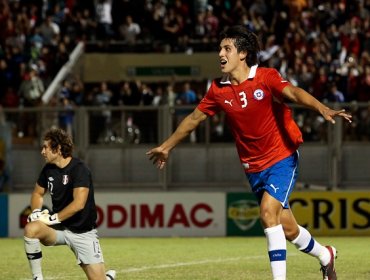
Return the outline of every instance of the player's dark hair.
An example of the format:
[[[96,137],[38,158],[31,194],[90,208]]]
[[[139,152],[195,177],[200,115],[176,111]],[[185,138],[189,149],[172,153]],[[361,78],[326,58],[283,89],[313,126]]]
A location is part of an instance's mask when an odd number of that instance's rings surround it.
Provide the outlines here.
[[[49,141],[50,147],[53,152],[57,152],[58,148],[59,145],[60,147],[62,156],[65,158],[72,156],[73,148],[73,142],[71,136],[62,129],[58,128],[54,128],[49,130],[45,133],[44,139],[45,141]]]
[[[247,64],[250,68],[258,63],[258,53],[260,50],[259,42],[258,41],[258,37],[252,32],[245,27],[241,25],[237,25],[228,28],[220,33],[220,38],[219,36],[220,43],[224,39],[230,39],[234,40],[234,43],[238,53],[243,52],[247,52],[246,61]]]

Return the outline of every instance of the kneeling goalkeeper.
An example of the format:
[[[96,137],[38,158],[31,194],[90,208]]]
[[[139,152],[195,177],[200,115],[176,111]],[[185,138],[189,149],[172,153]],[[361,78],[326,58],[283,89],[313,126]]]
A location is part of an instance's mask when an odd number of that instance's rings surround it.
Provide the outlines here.
[[[78,263],[85,273],[88,279],[95,279],[99,280],[114,279],[115,271],[111,270],[105,273],[104,261],[96,229],[96,223],[97,215],[95,203],[93,185],[90,171],[82,161],[72,156],[73,144],[71,137],[64,131],[60,129],[51,129],[45,133],[41,154],[45,158],[46,164],[42,170],[36,184],[31,197],[31,206],[32,212],[28,217],[28,222],[25,227],[24,234],[25,249],[34,280],[43,280],[41,264],[42,256],[41,243],[46,246],[68,245],[74,253]],[[43,197],[48,191],[52,201],[52,214],[46,210],[42,211]]]

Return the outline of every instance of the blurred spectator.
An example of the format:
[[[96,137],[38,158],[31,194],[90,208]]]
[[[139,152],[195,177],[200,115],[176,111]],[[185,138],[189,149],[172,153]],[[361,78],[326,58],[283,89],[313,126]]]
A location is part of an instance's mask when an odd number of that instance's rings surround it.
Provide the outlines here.
[[[156,143],[158,139],[157,138],[157,130],[158,125],[157,116],[157,110],[143,110],[136,113],[138,115],[135,119],[135,122],[140,130],[141,134],[141,142],[146,143]],[[152,88],[146,83],[141,82],[137,82],[139,89],[141,97],[141,105],[148,106],[153,105],[154,94]]]
[[[196,17],[196,19],[194,25],[194,39],[199,40],[202,42],[207,42],[207,38],[206,36],[207,32],[207,28],[205,22],[205,13],[203,12],[199,12]]]
[[[47,86],[49,85],[51,81],[60,69],[57,69],[54,61],[56,53],[54,51],[53,53],[53,48],[46,46],[41,47],[41,52],[38,60],[34,62],[30,60],[29,64],[38,66],[37,67],[39,76],[43,81],[44,85]]]
[[[100,140],[101,130],[102,127],[104,127],[105,122],[104,118],[101,113],[101,112],[94,110],[90,112],[89,119],[89,143],[93,144],[97,144]],[[100,91],[99,86],[94,86],[94,87],[90,89],[84,97],[84,105],[86,106],[90,106],[92,107],[97,105],[96,102],[96,97],[99,92]]]
[[[194,11],[197,12],[201,11],[205,11],[205,10],[207,6],[208,1],[206,0],[195,0],[194,3]]]
[[[113,96],[112,91],[109,89],[108,84],[107,82],[101,82],[100,86],[100,90],[98,94],[96,96],[96,103],[97,105],[106,106],[110,104],[112,96]]]
[[[75,15],[71,18],[72,23],[70,28],[69,26],[70,31],[75,33],[77,39],[79,39],[83,41],[95,41],[97,33],[96,28],[97,30],[97,23],[93,18],[91,13],[89,9],[86,8],[82,10],[82,11],[78,9],[75,11]]]
[[[141,94],[139,88],[140,83],[131,82],[127,81],[122,81],[119,85],[118,91],[114,96],[113,104],[120,106],[138,106],[141,102]],[[124,142],[127,143],[135,143],[137,144],[141,142],[141,132],[137,124],[137,120],[141,118],[142,120],[141,112],[136,111],[124,110],[124,123],[125,127],[124,131],[124,135],[121,135]],[[122,116],[119,116],[119,123],[121,126],[121,120]]]
[[[19,48],[15,47],[9,48],[11,47],[7,47],[5,51],[5,58],[7,62],[8,68],[11,72],[10,71],[11,75],[9,81],[8,79],[8,84],[17,88],[17,90],[22,81],[27,69],[26,65],[27,59],[26,54],[22,53]]]
[[[164,37],[163,24],[164,18],[167,11],[167,9],[163,1],[159,0],[153,2],[153,4],[150,8],[151,16],[149,25],[149,29],[151,32],[151,36],[153,41],[157,44],[163,44]]]
[[[64,42],[59,42],[57,48],[57,49],[54,60],[54,73],[57,74],[58,72],[65,63],[68,62],[69,58],[69,53],[66,46]]]
[[[59,26],[60,26],[64,23],[66,16],[69,12],[69,8],[65,6],[65,1],[55,1],[54,5],[52,7],[52,12],[51,10],[52,16],[52,21],[58,25]]]
[[[3,97],[2,95],[1,102],[2,106],[6,108],[14,108],[18,107],[20,103],[20,99],[19,96],[13,87],[8,86],[5,90],[5,93]]]
[[[4,45],[7,37],[6,30],[8,19],[10,18],[11,14],[11,13],[8,2],[7,0],[0,0],[0,45]]]
[[[139,92],[138,85],[135,83],[131,83],[128,81],[124,81],[120,83],[119,87],[118,92],[115,96],[115,100],[113,104],[120,105],[125,105],[129,106],[134,105],[139,105],[141,101],[141,96]]]
[[[5,119],[5,115],[2,108],[4,107],[0,106],[0,192],[2,192],[7,184],[10,188],[11,182],[12,156],[12,127],[10,123]]]
[[[249,11],[252,15],[256,15],[265,17],[267,13],[267,6],[264,0],[257,0],[253,1],[249,9]]]
[[[367,108],[357,108],[356,115],[357,122],[353,125],[355,125],[356,132],[355,130],[356,139],[354,140],[363,141],[369,141],[370,139],[370,102]]]
[[[28,72],[24,76],[24,78],[21,84],[19,89],[18,94],[20,98],[20,106],[31,107],[39,106],[41,103],[41,98],[44,91],[44,84],[38,74],[38,69],[36,65],[31,65]],[[32,140],[34,140],[40,128],[40,123],[38,119],[38,114],[35,112],[25,112],[20,114],[17,124],[18,136],[20,138],[26,138]]]
[[[173,107],[175,103],[176,95],[176,94],[173,89],[173,86],[170,82],[169,84],[162,86],[163,85],[158,85],[155,91],[154,99],[153,100],[152,105],[157,106],[166,105],[170,105],[168,106]]]
[[[73,119],[74,117],[73,104],[68,98],[64,97],[62,97],[60,101],[61,106],[63,110],[59,112],[58,121],[60,129],[61,128],[65,130],[68,134],[72,136],[74,135],[73,130]]]
[[[147,83],[141,82],[139,84],[139,89],[141,97],[141,104],[145,106],[152,105],[154,97],[154,95],[153,91]]]
[[[152,102],[153,107],[154,106],[158,106],[162,105],[167,104],[167,102],[164,89],[163,88],[161,85],[158,85],[155,90],[154,95]]]
[[[215,41],[217,38],[219,31],[219,19],[214,15],[213,10],[213,6],[209,5],[207,5],[205,15],[204,21],[205,21],[206,32],[206,36],[209,37],[210,41]]]
[[[311,94],[316,98],[319,100],[323,100],[324,96],[326,96],[327,95],[329,79],[328,75],[327,75],[325,67],[320,67],[318,71],[319,72],[316,72],[314,77],[313,78],[313,83],[312,87],[313,87]]]
[[[237,19],[239,19],[243,17],[243,15],[248,13],[249,14],[247,9],[243,3],[243,1],[241,0],[236,0],[234,5],[233,6],[231,11],[232,17],[232,18]]]
[[[24,79],[20,85],[19,94],[20,97],[23,102],[24,106],[37,106],[40,104],[42,95],[43,94],[45,89],[44,87],[44,83],[43,82],[38,75],[38,69],[36,65],[31,65],[29,72],[25,75]]]
[[[41,54],[41,50],[43,46],[44,42],[44,40],[39,27],[35,27],[31,32],[29,41],[30,43],[31,60],[34,62],[36,62],[39,58]]]
[[[56,46],[59,38],[58,37],[60,33],[60,29],[59,25],[54,22],[53,21],[53,14],[50,12],[48,12],[45,21],[41,24],[40,29],[40,33],[43,39],[44,44]]]
[[[211,136],[211,142],[222,142],[225,140],[224,137],[224,123],[225,125],[224,118],[224,114],[216,114],[211,120],[211,133],[210,138]]]
[[[79,77],[73,77],[72,80],[72,86],[70,92],[71,96],[70,99],[75,105],[79,106],[83,105],[84,95],[84,85],[82,81],[81,81]]]
[[[191,87],[190,82],[185,82],[183,86],[183,91],[178,95],[176,103],[179,105],[185,105],[196,104],[197,102],[197,96],[195,92]]]
[[[139,24],[133,21],[133,19],[131,15],[127,15],[125,19],[125,21],[119,28],[120,35],[124,42],[130,45],[134,45],[136,42],[138,37],[141,32],[141,29]]]
[[[266,42],[264,46],[264,49],[259,53],[260,61],[263,62],[264,62],[269,60],[275,56],[275,54],[279,49],[280,48],[276,42],[276,38],[275,35],[270,35],[266,40]]]
[[[11,70],[12,69],[9,69],[7,62],[5,59],[0,59],[0,96],[1,96],[5,93],[7,86],[7,85],[11,84],[8,82],[11,81],[13,78],[13,74]]]
[[[61,90],[60,88],[58,99],[59,97],[59,100],[65,99],[69,99],[70,100],[72,95],[71,94],[71,88],[72,88],[70,80],[67,77],[62,83]]]
[[[365,68],[361,76],[360,75],[358,93],[356,100],[360,102],[363,102],[370,101],[370,64],[366,65],[365,64]]]
[[[111,110],[107,109],[105,109],[100,113],[102,114],[101,125],[98,126],[101,132],[100,137],[100,141],[109,142],[113,134],[111,124],[112,118],[112,114]],[[108,106],[112,105],[111,100],[113,96],[113,93],[109,87],[107,81],[106,83],[105,81],[100,83],[100,89],[97,95],[96,96],[96,102],[95,100],[96,105],[101,107],[102,108],[108,107]]]
[[[174,9],[173,8],[169,8],[163,18],[162,25],[164,39],[163,39],[167,45],[167,49],[165,50],[169,51],[174,48],[177,42],[183,35],[184,24],[184,20],[181,14],[176,14]]]
[[[182,90],[177,97],[176,102],[177,105],[189,105],[196,104],[198,100],[196,92],[191,88],[191,86],[190,82],[186,82],[183,84],[183,88]],[[187,109],[176,109],[176,127],[193,109],[194,108],[189,108]],[[191,143],[195,143],[197,141],[196,132],[197,131],[193,131],[190,135],[190,141]]]
[[[330,89],[328,95],[323,99],[325,99],[330,102],[341,102],[339,103],[345,102],[345,98],[343,93],[342,92],[338,90],[337,86],[334,82],[332,85],[331,83]]]
[[[189,8],[189,4],[184,0],[175,0],[173,4],[173,8],[176,14],[181,15],[183,19],[187,22],[187,24],[191,23],[190,12]]]
[[[170,82],[166,88],[166,92],[165,94],[167,102],[164,104],[168,104],[171,108],[172,107],[175,105],[177,93],[174,90],[173,84],[171,83]]]
[[[297,81],[301,88],[302,88],[309,92],[312,92],[312,87],[311,87],[313,79],[313,73],[310,71],[309,70],[308,65],[305,63],[304,62],[301,66],[300,70],[298,73]]]
[[[113,21],[111,12],[112,10],[112,5],[111,0],[99,0],[96,6],[97,24],[98,22],[97,29],[97,38],[100,39],[108,39],[113,37],[114,33],[112,27]]]

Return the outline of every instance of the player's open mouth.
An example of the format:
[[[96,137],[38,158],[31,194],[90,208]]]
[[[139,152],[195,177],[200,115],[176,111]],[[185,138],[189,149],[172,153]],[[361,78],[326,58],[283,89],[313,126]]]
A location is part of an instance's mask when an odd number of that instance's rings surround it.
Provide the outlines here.
[[[224,65],[228,62],[226,60],[222,59],[220,61],[221,65]]]

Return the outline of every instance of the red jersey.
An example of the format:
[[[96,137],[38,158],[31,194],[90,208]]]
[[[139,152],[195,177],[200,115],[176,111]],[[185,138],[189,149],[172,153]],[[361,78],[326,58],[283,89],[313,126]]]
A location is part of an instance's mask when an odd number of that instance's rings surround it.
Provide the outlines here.
[[[275,163],[291,155],[299,146],[303,141],[301,132],[292,117],[291,109],[283,102],[282,90],[289,84],[274,68],[258,68],[256,65],[251,68],[248,79],[239,85],[232,85],[227,77],[220,78],[213,81],[207,93],[196,108],[208,115],[212,116],[221,111],[225,112],[227,122],[235,140],[238,153],[242,164],[246,172],[250,173],[259,172],[269,167]]]

